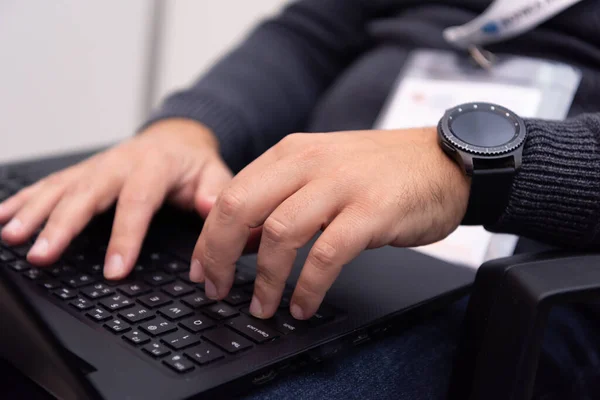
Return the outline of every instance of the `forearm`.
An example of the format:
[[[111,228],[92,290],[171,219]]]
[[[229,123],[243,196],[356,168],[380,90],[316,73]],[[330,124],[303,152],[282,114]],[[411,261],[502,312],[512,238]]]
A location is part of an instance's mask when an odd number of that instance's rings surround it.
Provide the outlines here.
[[[527,120],[528,135],[523,154],[523,164],[514,181],[507,208],[497,223],[487,227],[491,231],[513,233],[564,247],[593,249],[600,245],[600,113],[583,115],[563,122],[554,122],[534,120]]]

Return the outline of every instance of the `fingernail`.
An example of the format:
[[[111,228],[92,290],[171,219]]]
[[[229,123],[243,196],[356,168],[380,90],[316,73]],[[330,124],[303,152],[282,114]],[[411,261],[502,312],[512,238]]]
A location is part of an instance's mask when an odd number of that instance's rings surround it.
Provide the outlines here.
[[[124,266],[123,257],[119,254],[112,254],[105,265],[104,270],[105,277],[109,279],[113,279],[118,277],[122,275]]]
[[[48,251],[49,243],[47,239],[43,238],[38,238],[30,250],[28,255],[30,256],[39,257],[44,257],[47,255]]]
[[[193,259],[191,264],[190,273],[190,278],[193,282],[200,283],[204,281],[204,273],[203,268],[199,260],[195,259]]]
[[[206,201],[212,204],[214,204],[216,202],[217,198],[217,196],[207,196],[206,199]]]
[[[3,232],[8,233],[13,235],[17,235],[20,231],[22,228],[22,223],[19,219],[15,218],[14,218],[3,228]]]
[[[212,281],[206,277],[205,282],[205,292],[207,296],[211,299],[217,299],[218,295],[218,293],[216,287]]]
[[[256,317],[261,318],[263,314],[263,311],[262,306],[259,300],[256,296],[253,296],[249,309],[250,313]]]
[[[294,318],[298,320],[303,320],[304,318],[303,312],[301,308],[301,307],[296,304],[292,304],[290,308],[291,313]]]

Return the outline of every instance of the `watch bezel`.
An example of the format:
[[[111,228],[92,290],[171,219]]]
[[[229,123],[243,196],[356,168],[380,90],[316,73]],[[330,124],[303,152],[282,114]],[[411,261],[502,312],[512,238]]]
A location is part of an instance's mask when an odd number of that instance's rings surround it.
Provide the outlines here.
[[[523,120],[515,113],[505,107],[496,104],[481,102],[475,102],[460,105],[447,110],[440,122],[440,132],[444,139],[451,145],[469,154],[481,156],[496,156],[511,153],[520,148],[524,143],[526,136],[526,128]],[[450,127],[450,123],[456,116],[466,112],[476,112],[478,111],[492,112],[502,116],[514,123],[516,131],[515,136],[509,141],[501,145],[489,147],[478,146],[468,143],[461,139],[453,133]]]

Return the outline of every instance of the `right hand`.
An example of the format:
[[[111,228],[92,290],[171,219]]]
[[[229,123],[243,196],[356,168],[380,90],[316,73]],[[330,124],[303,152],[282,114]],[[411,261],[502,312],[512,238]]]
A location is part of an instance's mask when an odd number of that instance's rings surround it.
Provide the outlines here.
[[[229,184],[232,174],[219,155],[218,142],[210,130],[197,122],[181,119],[169,119],[152,124],[143,132],[123,143],[78,164],[56,173],[24,189],[0,204],[0,224],[9,223],[2,229],[2,239],[9,244],[16,245],[24,242],[47,220],[46,224],[26,257],[31,263],[43,266],[57,261],[72,239],[80,233],[93,216],[106,210],[117,200],[116,212],[106,256],[104,274],[109,279],[121,279],[131,271],[137,258],[151,219],[165,199],[185,209],[196,209],[202,217],[206,217],[221,190]]]

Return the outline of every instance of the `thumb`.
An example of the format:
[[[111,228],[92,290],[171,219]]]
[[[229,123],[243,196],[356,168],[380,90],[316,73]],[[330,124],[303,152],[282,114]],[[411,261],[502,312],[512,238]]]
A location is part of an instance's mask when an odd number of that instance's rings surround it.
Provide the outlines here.
[[[232,179],[233,175],[227,166],[220,160],[216,160],[208,163],[204,168],[200,175],[198,184],[195,195],[195,207],[199,214],[205,219],[213,206],[217,198],[225,187],[227,187]]]

